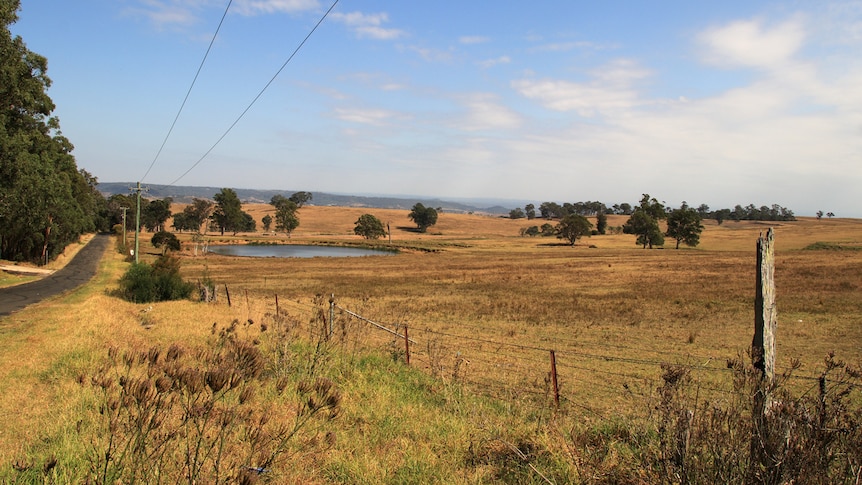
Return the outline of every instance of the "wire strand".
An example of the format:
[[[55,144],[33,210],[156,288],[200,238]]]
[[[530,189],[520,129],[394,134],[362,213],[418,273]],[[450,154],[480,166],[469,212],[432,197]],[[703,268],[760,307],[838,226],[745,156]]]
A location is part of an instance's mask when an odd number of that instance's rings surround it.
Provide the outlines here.
[[[208,150],[187,170],[167,186],[172,186],[182,179],[202,162],[221,142],[232,130],[254,105],[305,44],[311,36],[323,22],[334,8],[338,4],[339,0],[335,0],[329,8],[288,58],[236,119]]]
[[[158,151],[144,175],[139,181],[144,181],[151,171],[163,150],[187,102],[211,50],[233,1],[229,0],[215,32],[213,35],[208,47],[189,88],[173,121]]]

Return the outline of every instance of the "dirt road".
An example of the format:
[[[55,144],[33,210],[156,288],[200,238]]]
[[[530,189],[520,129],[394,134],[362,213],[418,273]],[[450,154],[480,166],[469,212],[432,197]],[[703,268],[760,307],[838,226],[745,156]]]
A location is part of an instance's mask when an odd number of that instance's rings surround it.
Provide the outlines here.
[[[97,235],[62,269],[40,280],[25,284],[0,289],[0,316],[8,315],[29,305],[71,289],[75,288],[87,282],[95,275],[99,262],[110,242],[110,235]]]

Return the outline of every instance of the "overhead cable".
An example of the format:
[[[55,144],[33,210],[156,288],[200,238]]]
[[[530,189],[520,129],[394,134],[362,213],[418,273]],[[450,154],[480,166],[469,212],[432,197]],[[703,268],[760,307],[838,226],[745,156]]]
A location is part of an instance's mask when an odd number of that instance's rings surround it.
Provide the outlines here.
[[[252,107],[275,80],[282,71],[298,52],[327,17],[337,4],[339,0],[335,0],[329,8],[287,59],[249,104],[236,119],[209,149],[187,170],[173,181],[168,184],[170,186],[175,184],[189,173],[201,163],[232,130]]]
[[[229,0],[216,30],[213,35],[208,47],[182,103],[158,151],[144,175],[139,181],[144,181],[152,169],[163,150],[179,118],[198,78],[204,64],[213,46],[215,40],[221,28],[232,3],[232,0]]]

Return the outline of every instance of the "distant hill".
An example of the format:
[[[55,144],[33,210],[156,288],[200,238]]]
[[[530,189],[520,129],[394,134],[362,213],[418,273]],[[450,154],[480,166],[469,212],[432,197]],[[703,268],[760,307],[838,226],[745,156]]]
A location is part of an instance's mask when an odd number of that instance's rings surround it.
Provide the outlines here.
[[[362,207],[392,209],[409,209],[418,202],[430,207],[441,208],[446,212],[455,213],[467,213],[508,214],[510,209],[500,205],[484,206],[478,201],[472,204],[467,198],[457,202],[435,198],[371,196],[343,195],[316,192],[312,192],[313,199],[309,205],[325,206]],[[210,199],[223,188],[221,187],[170,186],[153,184],[146,185],[147,191],[144,196],[150,199],[162,199],[168,197],[179,203],[189,203],[194,198]],[[234,188],[239,198],[245,203],[268,203],[275,194],[287,196],[299,191],[242,189]],[[136,184],[127,182],[116,183],[110,182],[100,182],[97,188],[107,197],[116,194],[130,194],[130,189]]]

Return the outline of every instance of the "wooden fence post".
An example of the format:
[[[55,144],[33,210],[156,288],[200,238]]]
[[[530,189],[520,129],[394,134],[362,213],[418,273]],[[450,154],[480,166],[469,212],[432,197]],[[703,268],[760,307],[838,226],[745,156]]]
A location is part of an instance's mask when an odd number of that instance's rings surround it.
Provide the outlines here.
[[[225,290],[228,306],[231,307],[231,300],[227,284],[225,284]]]
[[[280,315],[279,304],[278,296],[279,295],[275,294],[275,300],[276,312],[276,316]]]
[[[550,350],[551,376],[552,386],[553,384],[554,402],[556,407],[559,408],[559,392],[557,370],[556,365],[555,350]]]
[[[760,377],[753,401],[753,428],[751,442],[751,462],[748,479],[755,482],[769,482],[777,466],[772,447],[772,441],[768,419],[768,411],[771,399],[770,395],[774,384],[775,342],[775,334],[777,319],[775,300],[774,269],[774,233],[771,227],[765,237],[761,234],[757,242],[757,267],[755,305],[755,329],[752,344],[752,356],[753,366],[760,371]]]
[[[770,227],[765,238],[761,235],[757,243],[757,273],[755,303],[755,330],[752,345],[753,366],[761,371],[761,378],[767,387],[773,383],[774,377],[776,313],[775,300],[774,269],[774,232]]]
[[[330,299],[329,298],[330,308],[330,312],[329,327],[328,331],[329,333],[329,337],[331,337],[333,333],[334,311],[335,306],[334,293],[332,293]]]
[[[405,324],[404,329],[405,348],[406,360],[406,364],[410,366],[410,342],[408,334],[408,326],[406,325]]]

